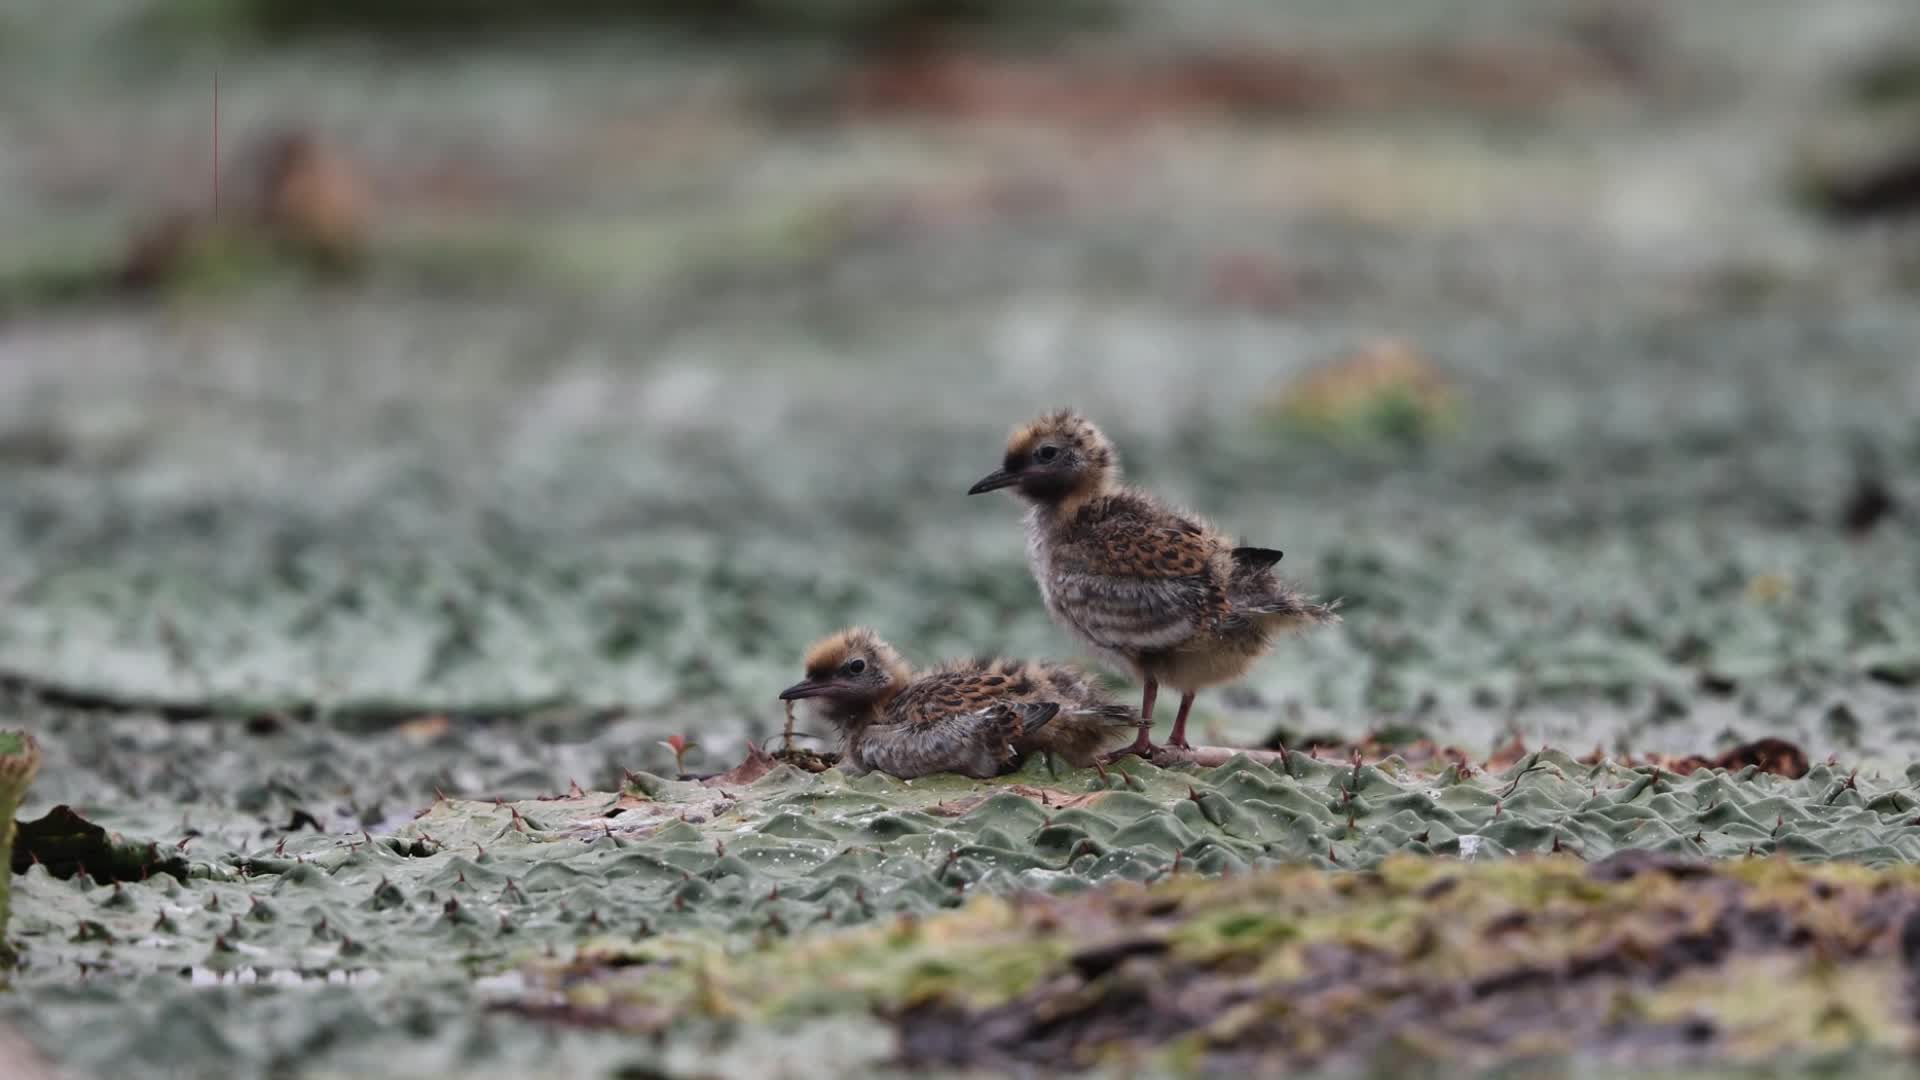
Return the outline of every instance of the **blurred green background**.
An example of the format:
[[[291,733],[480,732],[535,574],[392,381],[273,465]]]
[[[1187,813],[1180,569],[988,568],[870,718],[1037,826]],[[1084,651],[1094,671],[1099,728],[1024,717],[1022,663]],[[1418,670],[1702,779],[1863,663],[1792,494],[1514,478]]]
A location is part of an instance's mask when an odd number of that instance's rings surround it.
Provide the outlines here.
[[[13,725],[36,732],[48,758],[26,812],[69,801],[122,828],[287,791],[324,796],[330,829],[378,823],[447,794],[519,796],[617,783],[623,767],[669,770],[668,734],[697,739],[694,769],[721,770],[782,723],[775,700],[810,639],[853,620],[873,624],[919,661],[989,649],[1072,657],[1027,579],[1015,506],[961,493],[998,458],[1007,427],[1044,408],[1075,404],[1116,436],[1132,477],[1286,557],[1284,571],[1349,605],[1344,625],[1285,645],[1240,686],[1201,697],[1197,731],[1224,743],[1423,736],[1482,750],[1515,737],[1581,751],[1704,753],[1769,734],[1827,753],[1905,764],[1920,733],[1920,548],[1913,541],[1920,355],[1920,20],[1894,0],[1262,2],[872,2],[295,4],[280,0],[8,0],[0,6],[0,668]]]

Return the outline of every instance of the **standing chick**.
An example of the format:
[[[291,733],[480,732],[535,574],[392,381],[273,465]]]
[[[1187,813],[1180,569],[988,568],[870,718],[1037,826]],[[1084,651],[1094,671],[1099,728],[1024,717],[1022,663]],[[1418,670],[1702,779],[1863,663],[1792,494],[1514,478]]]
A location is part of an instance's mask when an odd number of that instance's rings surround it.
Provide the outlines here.
[[[1057,754],[1076,766],[1096,765],[1098,752],[1139,722],[1129,707],[1112,702],[1085,674],[1070,666],[1006,659],[959,661],[916,675],[898,652],[869,629],[852,628],[830,635],[810,647],[804,662],[807,678],[782,692],[781,700],[816,699],[816,710],[840,732],[842,764],[856,774],[877,769],[905,779],[947,770],[982,779],[1010,771],[1030,752]]]
[[[1122,753],[1150,753],[1148,730],[1160,682],[1183,693],[1169,745],[1186,749],[1186,723],[1197,690],[1235,680],[1271,649],[1273,637],[1281,631],[1337,621],[1336,604],[1320,604],[1298,593],[1272,573],[1281,551],[1238,546],[1202,519],[1165,506],[1150,495],[1121,485],[1117,451],[1094,425],[1071,410],[1058,411],[1016,428],[1008,442],[1002,467],[974,484],[969,495],[1011,487],[1031,505],[1025,519],[1028,560],[1053,619],[1107,658],[1135,674],[1144,683],[1139,739]]]

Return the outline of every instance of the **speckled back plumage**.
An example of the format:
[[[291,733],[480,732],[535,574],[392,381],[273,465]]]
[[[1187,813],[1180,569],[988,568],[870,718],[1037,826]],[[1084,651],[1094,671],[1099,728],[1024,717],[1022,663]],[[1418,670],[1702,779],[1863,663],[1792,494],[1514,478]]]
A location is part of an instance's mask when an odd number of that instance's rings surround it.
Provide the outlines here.
[[[1025,734],[1015,745],[1022,754],[1036,752],[1056,754],[1075,767],[1090,767],[1100,751],[1110,746],[1115,736],[1132,731],[1141,722],[1131,707],[1117,703],[1083,671],[1069,665],[1018,659],[994,658],[951,661],[918,676],[887,708],[885,718],[914,723],[957,711],[971,711],[991,702],[1051,703],[1058,706],[1058,714],[1048,723]]]
[[[856,772],[876,769],[905,779],[941,772],[953,772],[977,778],[993,777],[1017,767],[1025,752],[1021,744],[1051,724],[1059,709],[1055,703],[969,700],[958,706],[942,695],[910,711],[888,708],[877,721],[849,730],[843,744],[843,761],[853,762]]]
[[[819,694],[815,707],[839,732],[843,767],[856,773],[877,769],[905,779],[945,771],[986,778],[1013,769],[1028,753],[1054,753],[1074,766],[1088,767],[1117,734],[1134,729],[1139,722],[1132,709],[1114,702],[1083,672],[1068,665],[1010,659],[957,660],[916,675],[897,651],[870,630],[854,628],[828,636],[810,648],[804,662],[809,680],[837,680],[831,693]],[[847,665],[856,658],[865,662],[859,674],[848,673]]]
[[[1172,515],[1138,493],[1122,491],[1091,498],[1072,517],[1037,523],[1045,531],[1039,541],[1047,547],[1045,594],[1054,616],[1097,648],[1123,654],[1168,649],[1211,632],[1231,614],[1222,559],[1225,546],[1201,525]]]

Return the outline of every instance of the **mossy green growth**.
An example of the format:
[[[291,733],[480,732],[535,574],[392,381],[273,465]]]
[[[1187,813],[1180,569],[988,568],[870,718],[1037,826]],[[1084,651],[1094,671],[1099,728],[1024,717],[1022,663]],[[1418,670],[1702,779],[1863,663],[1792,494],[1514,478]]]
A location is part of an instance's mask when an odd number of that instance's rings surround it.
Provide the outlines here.
[[[832,1017],[877,1019],[893,1025],[904,1064],[922,1068],[1081,1068],[1122,1059],[1199,1072],[1254,1062],[1263,1070],[1378,1065],[1382,1052],[1411,1061],[1496,1064],[1568,1057],[1658,1064],[1710,1058],[1725,1062],[1898,1053],[1916,1034],[1905,996],[1904,915],[1920,897],[1920,868],[1815,867],[1774,858],[1711,863],[1633,852],[1591,864],[1563,855],[1474,865],[1396,854],[1365,873],[1288,866],[1222,879],[1183,874],[1149,884],[1118,882],[1075,895],[979,897],[958,910],[819,935],[765,934],[729,950],[703,934],[596,948],[529,967],[530,1000],[549,1019],[657,1031],[688,1023],[800,1024]]]
[[[1382,342],[1306,373],[1265,404],[1262,411],[1271,424],[1324,437],[1359,442],[1379,441],[1402,445],[1418,445],[1456,428],[1460,420],[1458,395],[1446,378],[1430,361],[1401,342]]]
[[[40,752],[33,738],[24,732],[0,731],[0,964],[10,964],[15,956],[5,936],[10,909],[11,857],[15,830],[14,817],[39,769]]]
[[[932,919],[906,914],[886,923],[846,933],[788,936],[776,902],[770,902],[764,927],[753,943],[728,945],[722,938],[702,933],[669,936],[641,943],[607,941],[585,947],[563,965],[540,968],[538,977],[574,984],[569,1003],[587,1009],[672,1018],[689,1008],[709,1017],[773,1022],[938,1002],[961,1002],[972,1008],[992,1008],[1012,1001],[1066,962],[1071,943],[1064,940],[1036,940],[1016,911],[1019,903],[983,894],[957,910]],[[597,976],[610,968],[632,970],[637,978],[604,984]]]

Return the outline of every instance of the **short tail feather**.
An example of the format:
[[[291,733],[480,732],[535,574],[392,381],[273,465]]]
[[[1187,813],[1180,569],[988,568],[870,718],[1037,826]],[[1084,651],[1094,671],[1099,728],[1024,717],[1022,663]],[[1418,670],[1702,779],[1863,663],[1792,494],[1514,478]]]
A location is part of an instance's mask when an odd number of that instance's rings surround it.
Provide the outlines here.
[[[1094,706],[1075,711],[1070,715],[1084,715],[1098,718],[1103,722],[1112,725],[1117,728],[1141,726],[1144,722],[1135,707],[1120,704]]]
[[[1283,559],[1284,554],[1281,550],[1242,546],[1234,549],[1230,552],[1236,575],[1256,574],[1271,568]]]
[[[1337,610],[1343,602],[1339,599],[1325,603],[1319,602],[1281,586],[1276,588],[1235,594],[1231,598],[1234,608],[1247,615],[1287,618],[1309,623],[1329,623],[1341,621]]]
[[[1306,622],[1318,624],[1327,624],[1341,622],[1341,616],[1337,613],[1343,601],[1338,598],[1330,602],[1323,603],[1301,599],[1296,602],[1297,611],[1291,613],[1294,617]]]
[[[1229,599],[1234,609],[1241,614],[1287,619],[1316,624],[1340,621],[1336,611],[1342,601],[1320,603],[1304,595],[1273,573],[1273,568],[1281,559],[1283,553],[1277,550],[1253,547],[1240,547],[1232,550],[1233,571],[1229,586]]]

